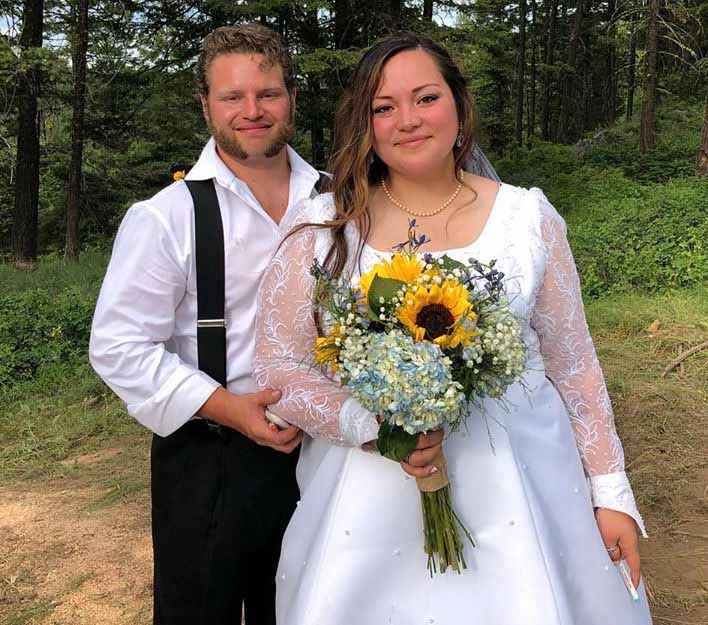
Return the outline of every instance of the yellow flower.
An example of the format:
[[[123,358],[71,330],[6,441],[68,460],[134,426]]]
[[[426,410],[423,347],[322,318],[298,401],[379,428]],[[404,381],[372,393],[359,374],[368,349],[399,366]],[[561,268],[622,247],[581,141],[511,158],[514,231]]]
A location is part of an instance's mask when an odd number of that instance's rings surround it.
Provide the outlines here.
[[[473,322],[478,316],[470,308],[467,289],[456,280],[448,279],[441,284],[433,283],[430,287],[420,286],[406,294],[404,303],[398,308],[397,317],[418,341],[424,340],[436,343],[442,348],[454,348],[461,344],[468,345],[478,331],[467,329],[459,322],[465,318]]]
[[[178,170],[180,171],[175,171],[173,174],[173,180],[176,181],[183,179],[186,175],[186,172],[183,170]]]
[[[315,342],[314,353],[315,359],[318,365],[322,366],[329,365],[333,372],[337,372],[339,367],[338,358],[341,347],[336,344],[336,340],[343,338],[341,323],[335,323],[330,334],[326,336],[316,338]]]
[[[418,257],[398,253],[393,255],[389,260],[385,260],[377,264],[368,272],[360,277],[359,287],[363,294],[364,301],[367,298],[369,289],[374,278],[377,274],[381,278],[389,278],[399,280],[407,284],[413,284],[424,270],[424,264]]]

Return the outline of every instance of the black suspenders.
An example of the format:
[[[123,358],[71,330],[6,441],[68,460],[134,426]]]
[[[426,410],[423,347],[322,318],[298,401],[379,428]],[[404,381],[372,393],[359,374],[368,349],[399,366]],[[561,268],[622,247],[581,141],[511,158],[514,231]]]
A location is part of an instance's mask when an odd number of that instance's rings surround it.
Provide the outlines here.
[[[226,335],[224,307],[225,287],[225,261],[223,228],[217,196],[212,180],[185,181],[193,199],[195,223],[195,250],[197,293],[197,324],[198,368],[226,388]]]
[[[225,260],[223,227],[218,200],[213,180],[185,180],[193,200],[195,223],[195,249],[197,296],[197,322],[198,368],[226,388],[226,363],[225,290]],[[315,185],[316,193],[322,193],[329,182],[329,176],[320,172],[320,177]]]

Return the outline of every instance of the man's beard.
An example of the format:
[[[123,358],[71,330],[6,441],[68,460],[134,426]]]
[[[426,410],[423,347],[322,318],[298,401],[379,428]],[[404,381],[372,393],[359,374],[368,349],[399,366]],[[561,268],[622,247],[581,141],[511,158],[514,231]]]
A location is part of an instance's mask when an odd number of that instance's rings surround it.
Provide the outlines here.
[[[245,160],[251,157],[261,155],[247,152],[237,138],[234,131],[228,128],[218,128],[213,125],[210,119],[207,119],[207,127],[220,149],[231,157],[241,160]],[[292,119],[281,124],[276,134],[263,151],[262,155],[268,158],[276,156],[292,138],[295,130],[293,121]]]

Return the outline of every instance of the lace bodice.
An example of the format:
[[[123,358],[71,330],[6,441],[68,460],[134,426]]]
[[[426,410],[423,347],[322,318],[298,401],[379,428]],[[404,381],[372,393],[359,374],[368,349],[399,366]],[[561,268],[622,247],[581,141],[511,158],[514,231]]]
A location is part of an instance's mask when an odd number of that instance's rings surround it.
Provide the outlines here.
[[[567,239],[565,223],[539,189],[526,190],[503,184],[480,237],[468,246],[445,252],[463,262],[472,256],[485,263],[495,258],[498,268],[505,273],[506,286],[514,309],[524,324],[524,339],[529,350],[529,369],[544,371],[565,403],[596,506],[617,509],[631,514],[644,531],[624,470],[623,449],[615,429],[613,413],[604,380],[585,319],[578,275]],[[323,261],[330,244],[329,230],[307,228],[286,239],[263,278],[259,295],[254,373],[260,387],[280,388],[284,394],[273,410],[290,422],[299,426],[311,436],[329,439],[332,444],[358,446],[376,437],[378,426],[375,417],[312,364],[312,347],[317,334],[312,314],[311,297],[314,281],[309,272],[314,257]],[[332,218],[335,210],[329,193],[303,203],[298,222],[320,223]],[[358,262],[350,258],[348,272],[355,280],[385,254],[366,246]],[[346,232],[352,257],[358,248],[357,232],[352,225]]]

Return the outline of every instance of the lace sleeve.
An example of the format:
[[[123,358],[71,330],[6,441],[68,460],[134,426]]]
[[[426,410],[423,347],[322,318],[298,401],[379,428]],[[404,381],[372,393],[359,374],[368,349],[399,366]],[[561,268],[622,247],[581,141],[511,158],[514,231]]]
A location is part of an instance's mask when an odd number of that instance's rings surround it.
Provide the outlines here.
[[[377,437],[378,423],[373,415],[322,373],[313,363],[312,349],[317,333],[313,317],[311,300],[314,280],[310,274],[310,268],[315,257],[315,229],[309,228],[300,231],[286,240],[266,271],[259,290],[255,337],[254,376],[260,388],[273,388],[282,390],[281,400],[271,409],[287,421],[299,427],[312,437],[324,438],[337,445],[359,446]]]
[[[565,223],[541,192],[535,191],[539,194],[541,234],[546,252],[545,272],[530,323],[538,335],[546,374],[561,395],[569,413],[582,463],[589,478],[594,505],[624,512],[633,517],[644,535],[644,525],[636,507],[633,494],[625,473],[623,448],[616,431],[610,399],[586,321],[577,271],[567,239]]]

